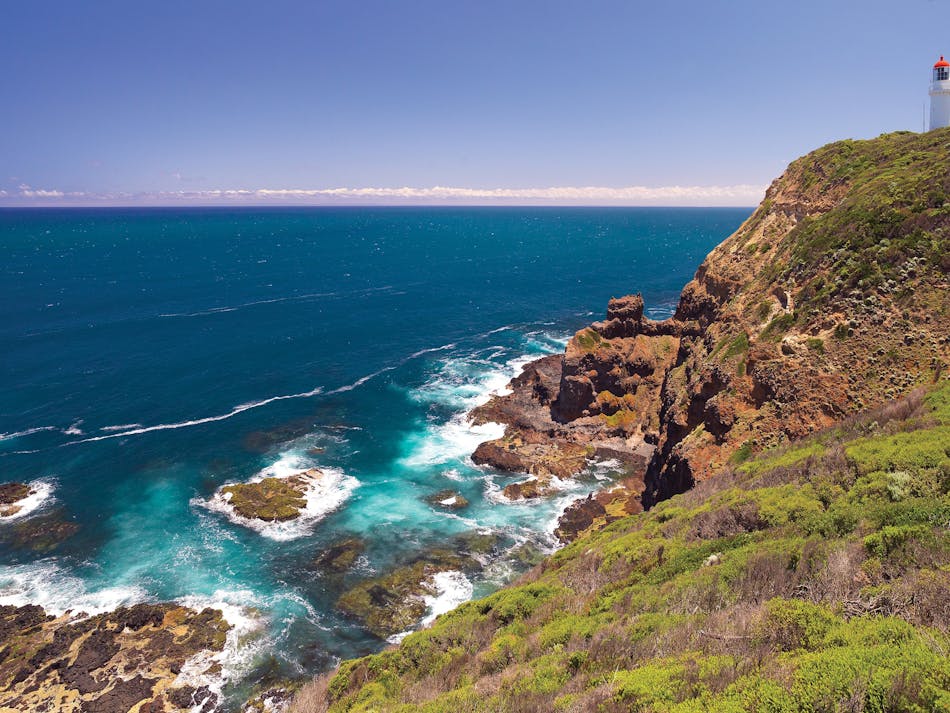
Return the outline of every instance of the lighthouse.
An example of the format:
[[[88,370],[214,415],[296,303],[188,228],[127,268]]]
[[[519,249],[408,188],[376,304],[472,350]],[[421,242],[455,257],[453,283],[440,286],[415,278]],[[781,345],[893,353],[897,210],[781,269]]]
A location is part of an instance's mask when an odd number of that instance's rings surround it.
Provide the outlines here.
[[[931,105],[930,120],[930,130],[950,126],[950,63],[941,56],[938,62],[934,63],[932,81],[929,92]]]

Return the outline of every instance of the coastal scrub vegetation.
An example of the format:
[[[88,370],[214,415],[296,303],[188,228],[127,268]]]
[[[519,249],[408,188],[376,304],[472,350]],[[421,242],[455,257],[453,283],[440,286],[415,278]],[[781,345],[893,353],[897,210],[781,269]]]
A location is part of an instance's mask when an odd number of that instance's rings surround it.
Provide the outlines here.
[[[512,586],[439,617],[431,628],[411,634],[400,646],[348,662],[302,689],[294,705],[296,713],[319,711],[677,711],[950,711],[950,410],[950,383],[925,388],[796,443],[741,460],[689,491],[584,536],[535,567]]]
[[[908,270],[945,274],[950,271],[950,176],[945,168],[950,160],[950,144],[946,130],[925,133],[897,132],[872,141],[843,141],[830,144],[791,164],[789,172],[802,172],[804,189],[809,189],[809,179],[822,190],[834,191],[837,186],[848,185],[847,194],[837,209],[804,218],[786,242],[792,246],[781,280],[793,279],[800,285],[799,308],[808,312],[821,311],[836,298],[854,289],[865,291],[883,286],[897,287],[908,278]]]

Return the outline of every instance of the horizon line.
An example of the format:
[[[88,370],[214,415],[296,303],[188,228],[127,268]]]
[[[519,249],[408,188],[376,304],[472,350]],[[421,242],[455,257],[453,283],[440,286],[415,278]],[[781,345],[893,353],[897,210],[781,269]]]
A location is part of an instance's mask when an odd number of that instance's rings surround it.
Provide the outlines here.
[[[629,186],[623,187],[579,186],[555,186],[540,188],[475,188],[442,186],[393,188],[387,187],[304,189],[300,188],[212,189],[127,192],[123,191],[95,192],[36,188],[21,183],[14,191],[0,190],[0,207],[103,207],[234,206],[384,206],[405,205],[428,206],[448,205],[493,206],[503,205],[533,207],[550,206],[635,207],[745,207],[758,204],[764,195],[766,186],[748,184],[703,186]]]

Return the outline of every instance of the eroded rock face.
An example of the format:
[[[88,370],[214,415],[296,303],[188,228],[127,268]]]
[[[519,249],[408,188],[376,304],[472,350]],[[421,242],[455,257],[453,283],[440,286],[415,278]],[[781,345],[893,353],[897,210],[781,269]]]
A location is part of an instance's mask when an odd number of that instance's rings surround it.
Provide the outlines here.
[[[578,333],[569,345],[565,355],[552,355],[531,363],[509,385],[510,395],[496,397],[471,413],[475,423],[496,422],[506,424],[503,438],[481,443],[472,455],[473,462],[506,472],[531,475],[528,479],[509,484],[504,489],[505,496],[512,500],[542,497],[553,493],[552,480],[571,478],[584,470],[605,451],[619,456],[628,475],[641,477],[650,453],[641,423],[629,410],[638,400],[651,400],[658,394],[659,384],[651,380],[652,368],[646,366],[645,344],[638,347],[636,336],[618,343],[639,356],[628,361],[648,377],[633,374],[626,369],[625,352],[608,347],[601,335],[592,328]],[[637,307],[628,305],[617,312],[628,316],[637,313]],[[621,392],[622,384],[633,390],[627,398],[609,391]]]
[[[140,604],[87,618],[77,619],[68,614],[58,617],[50,616],[39,606],[0,606],[0,710],[117,713],[135,709],[154,712],[187,710],[195,706],[201,710],[211,711],[219,702],[210,690],[178,684],[176,680],[186,661],[200,652],[217,652],[223,649],[229,627],[218,610],[197,611],[172,604]]]

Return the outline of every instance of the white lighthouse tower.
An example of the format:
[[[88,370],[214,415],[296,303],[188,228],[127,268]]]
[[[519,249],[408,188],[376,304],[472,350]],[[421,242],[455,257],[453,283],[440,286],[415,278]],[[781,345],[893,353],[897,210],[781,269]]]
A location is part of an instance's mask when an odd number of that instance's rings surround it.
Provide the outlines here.
[[[930,130],[950,126],[950,63],[941,56],[938,62],[934,64],[932,81],[929,92],[931,105],[930,120]]]

